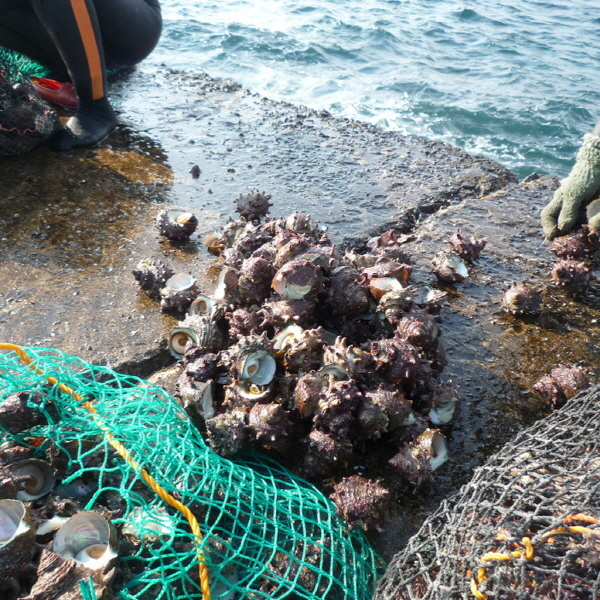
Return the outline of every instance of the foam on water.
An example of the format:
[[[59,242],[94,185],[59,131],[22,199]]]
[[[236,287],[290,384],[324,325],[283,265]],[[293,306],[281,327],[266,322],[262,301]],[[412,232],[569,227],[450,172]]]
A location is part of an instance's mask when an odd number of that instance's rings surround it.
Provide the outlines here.
[[[195,72],[204,71],[215,77],[233,79],[247,88],[271,98],[328,110],[333,114],[367,120],[383,128],[433,139],[440,139],[497,160],[523,176],[533,171],[564,176],[568,172],[583,134],[591,130],[600,113],[598,16],[593,3],[574,0],[480,0],[476,3],[429,0],[228,0],[198,4],[195,0],[171,0],[163,3],[165,30],[160,45],[149,61]]]

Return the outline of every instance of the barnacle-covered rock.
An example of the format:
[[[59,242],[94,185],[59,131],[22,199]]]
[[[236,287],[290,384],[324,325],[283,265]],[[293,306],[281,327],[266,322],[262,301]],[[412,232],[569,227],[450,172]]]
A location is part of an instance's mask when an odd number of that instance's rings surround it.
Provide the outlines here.
[[[581,391],[590,387],[590,382],[587,370],[583,367],[575,365],[570,366],[560,365],[548,374],[542,377],[537,383],[533,385],[532,389],[539,393],[552,408],[558,408]]]
[[[249,441],[246,423],[246,412],[243,410],[233,410],[218,415],[206,420],[207,441],[213,450],[222,456],[230,456],[240,451],[247,445]]]
[[[269,201],[272,195],[256,190],[247,194],[243,194],[235,200],[236,206],[235,211],[240,214],[241,217],[247,221],[253,221],[263,219],[269,212],[269,210],[272,205]]]
[[[382,373],[387,380],[398,385],[413,383],[417,379],[420,369],[420,361],[418,350],[411,344],[396,337],[395,339],[381,340],[371,343],[371,352],[375,359],[377,370]]]
[[[441,283],[451,284],[460,282],[468,277],[468,270],[462,258],[457,253],[443,251],[437,254],[431,262],[431,269]]]
[[[268,337],[266,332],[259,336],[254,334],[240,338],[237,343],[221,353],[222,364],[228,369],[231,376],[234,380],[248,380],[258,386],[264,386],[270,384],[276,372],[276,361],[272,354],[272,344]]]
[[[252,304],[261,304],[270,295],[271,283],[275,270],[270,262],[262,258],[246,258],[241,267],[238,282],[239,295],[243,303]]]
[[[391,499],[391,493],[377,481],[370,480],[358,475],[354,475],[343,479],[334,486],[334,493],[330,496],[337,507],[337,514],[348,524],[350,529],[360,528],[366,531],[373,528],[380,529],[382,524],[386,519]]]
[[[314,421],[315,426],[325,430],[329,432],[336,437],[341,438],[347,437],[354,425],[355,421],[355,413],[362,400],[362,394],[353,380],[335,382],[329,385],[328,389],[321,393]]]
[[[165,286],[167,282],[175,273],[171,267],[162,261],[149,259],[145,259],[140,261],[132,271],[134,277],[142,290],[150,297],[155,300],[160,300],[161,297],[160,292]]]
[[[348,266],[340,266],[333,270],[331,274],[327,291],[327,301],[331,307],[334,313],[342,315],[359,315],[367,311],[370,304],[370,300],[368,290],[362,282],[358,271],[352,267]]]
[[[172,241],[187,241],[195,231],[198,225],[198,219],[193,213],[180,209],[169,209],[160,211],[156,218],[156,225],[161,235]]]
[[[536,316],[542,313],[543,305],[541,291],[534,287],[523,284],[518,284],[514,283],[505,293],[502,300],[502,306],[506,311],[515,316]]]
[[[561,287],[574,294],[582,294],[586,292],[589,287],[592,277],[592,269],[587,263],[569,259],[565,259],[556,263],[551,273],[553,281]]]
[[[335,470],[346,466],[352,455],[353,447],[351,442],[347,439],[336,438],[330,434],[314,428],[307,437],[307,447],[301,468],[304,476],[308,478],[327,477],[331,475]]]
[[[273,347],[276,356],[287,372],[294,373],[310,371],[319,368],[323,362],[324,332],[322,327],[314,329],[308,330],[303,329],[296,325],[290,325],[277,334],[273,341]]]
[[[303,374],[298,379],[294,391],[294,403],[302,418],[312,418],[318,409],[319,397],[324,384],[321,376],[316,373],[312,372]]]
[[[248,426],[250,434],[254,437],[259,444],[284,455],[288,454],[292,447],[294,440],[292,436],[292,425],[286,412],[280,404],[276,403],[270,403],[268,404],[255,404],[251,409],[248,415]]]
[[[164,287],[160,290],[161,302],[161,309],[164,311],[172,311],[182,313],[186,311],[200,292],[196,284],[196,280],[192,275],[184,273],[179,273],[169,278],[166,282]]]
[[[402,317],[397,326],[397,332],[400,339],[425,350],[433,347],[437,344],[440,333],[440,329],[436,319],[426,310],[414,309]]]
[[[487,240],[464,235],[458,230],[454,235],[450,237],[448,241],[453,252],[457,254],[465,261],[471,263],[478,259],[481,253],[487,244]]]
[[[549,250],[555,254],[560,259],[570,259],[580,261],[590,257],[594,250],[594,246],[590,241],[585,231],[578,231],[562,236],[556,237],[549,246]]]
[[[432,395],[429,403],[431,406],[429,413],[429,418],[432,423],[437,426],[446,425],[452,421],[456,415],[456,409],[460,400],[459,392],[450,380],[439,384]]]
[[[323,365],[339,365],[343,367],[350,377],[354,378],[368,371],[372,371],[375,365],[373,356],[367,351],[357,346],[350,345],[345,338],[337,337],[334,344],[324,346],[323,359]]]
[[[299,259],[295,259],[282,266],[277,272],[273,278],[272,283],[272,288],[283,298],[289,300],[306,299],[310,299],[317,295],[321,290],[322,284],[322,276],[321,269],[316,265],[304,260]]]

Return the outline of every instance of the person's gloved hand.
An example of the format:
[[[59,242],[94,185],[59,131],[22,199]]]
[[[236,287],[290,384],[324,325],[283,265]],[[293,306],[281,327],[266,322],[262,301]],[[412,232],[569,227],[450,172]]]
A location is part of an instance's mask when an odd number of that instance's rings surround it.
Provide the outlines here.
[[[569,231],[575,224],[581,208],[594,197],[600,189],[600,137],[587,133],[583,138],[584,142],[577,155],[576,162],[567,178],[563,179],[552,200],[542,211],[541,216],[542,225],[546,239],[550,240]],[[600,214],[589,223],[591,229],[600,230]]]

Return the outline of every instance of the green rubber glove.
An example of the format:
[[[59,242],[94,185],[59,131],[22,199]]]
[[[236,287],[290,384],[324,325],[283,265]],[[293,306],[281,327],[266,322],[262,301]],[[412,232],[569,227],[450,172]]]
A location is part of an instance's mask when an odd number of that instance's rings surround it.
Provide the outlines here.
[[[552,200],[542,211],[541,216],[542,225],[546,239],[550,240],[557,236],[567,233],[574,225],[579,215],[580,209],[588,203],[597,193],[600,189],[600,137],[587,133],[583,138],[584,142],[577,155],[576,161],[568,177],[562,180],[560,186],[556,191]],[[600,229],[600,215],[594,219],[599,222],[589,223],[591,229]]]

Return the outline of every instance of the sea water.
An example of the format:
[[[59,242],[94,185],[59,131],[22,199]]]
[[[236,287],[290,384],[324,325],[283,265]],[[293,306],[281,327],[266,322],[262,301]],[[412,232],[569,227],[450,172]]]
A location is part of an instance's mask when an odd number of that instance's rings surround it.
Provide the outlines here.
[[[164,32],[161,42],[148,61],[192,72],[204,71],[216,78],[231,79],[258,94],[377,124],[381,129],[441,140],[498,161],[522,177],[534,171],[565,177],[572,165],[583,134],[590,131],[600,116],[600,15],[597,0],[480,0],[473,2],[431,0],[163,0]]]

